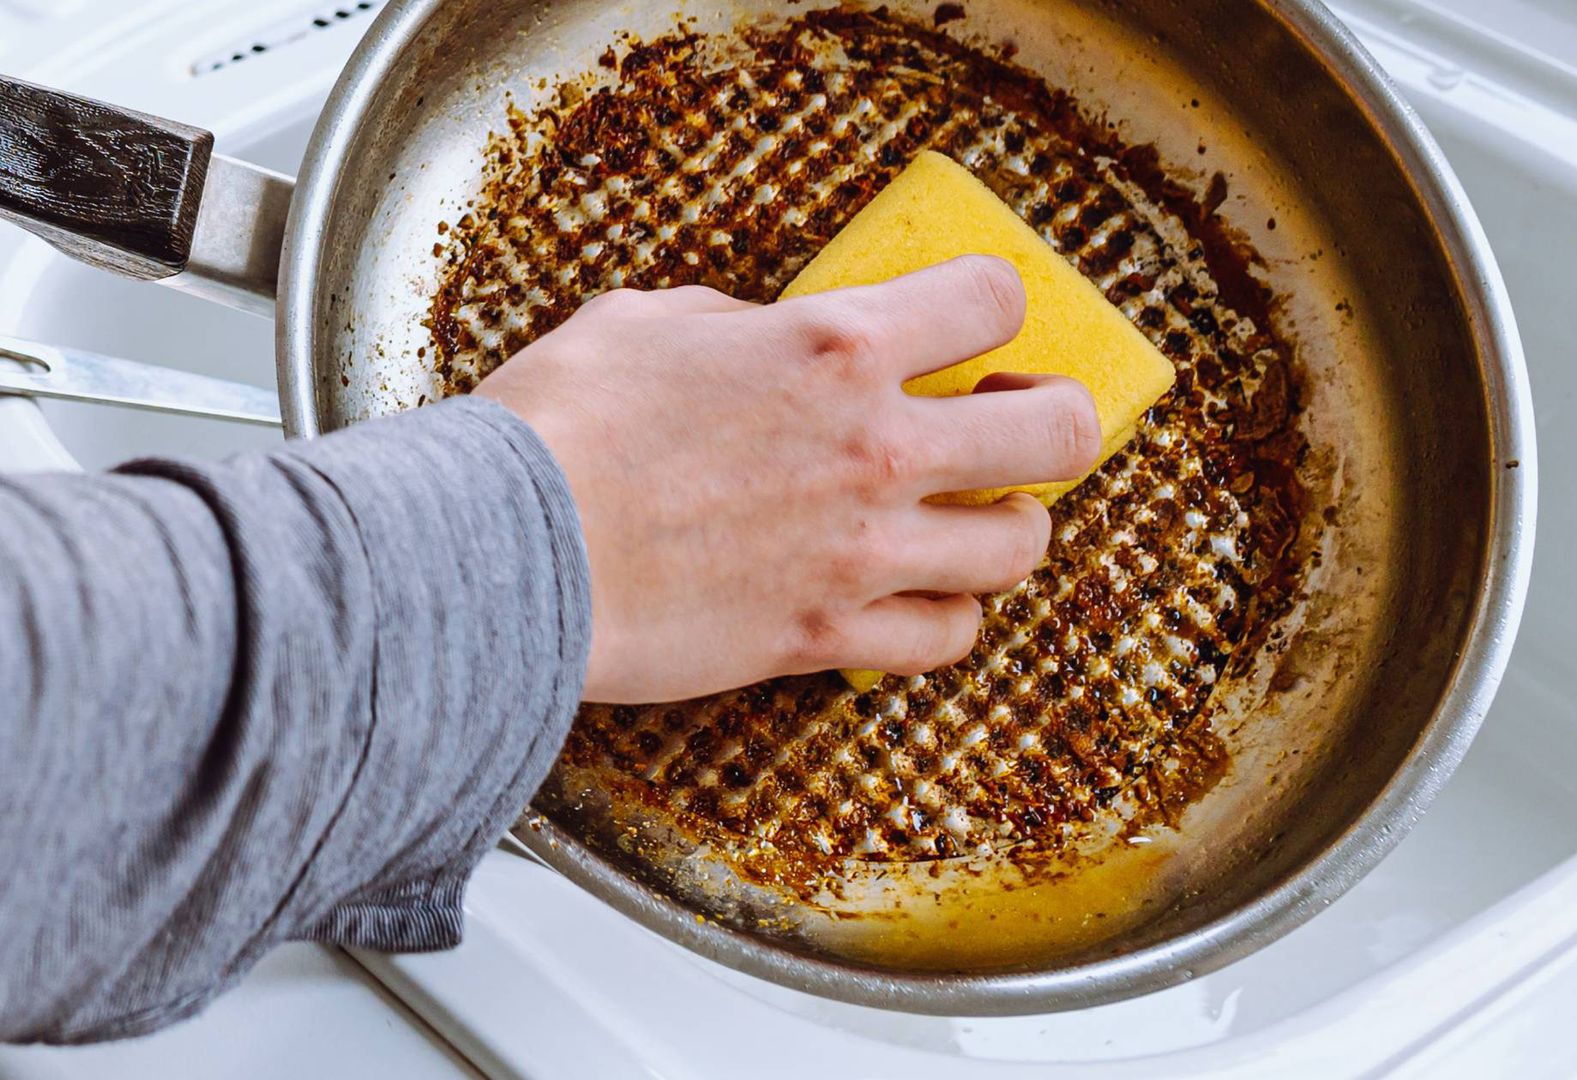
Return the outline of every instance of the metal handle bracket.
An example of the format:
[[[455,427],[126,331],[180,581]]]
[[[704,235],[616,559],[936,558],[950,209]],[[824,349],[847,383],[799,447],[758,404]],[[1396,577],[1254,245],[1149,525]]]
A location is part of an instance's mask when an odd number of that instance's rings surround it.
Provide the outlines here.
[[[0,393],[110,404],[273,426],[281,425],[277,394],[272,390],[72,348],[52,346],[0,335]]]

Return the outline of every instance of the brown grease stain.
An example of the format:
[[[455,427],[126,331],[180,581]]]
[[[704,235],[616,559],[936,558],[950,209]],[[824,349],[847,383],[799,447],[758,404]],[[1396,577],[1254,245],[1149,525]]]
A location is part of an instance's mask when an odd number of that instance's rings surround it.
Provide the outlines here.
[[[886,11],[825,10],[740,33],[732,71],[717,63],[702,35],[683,33],[635,46],[620,60],[618,84],[593,90],[566,83],[554,102],[531,115],[511,110],[508,130],[489,145],[490,171],[475,210],[455,226],[431,320],[437,366],[451,392],[464,392],[508,355],[560,323],[585,299],[617,282],[643,288],[702,283],[766,302],[922,147],[963,156],[994,131],[1004,147],[976,160],[976,173],[1118,304],[1141,305],[1132,318],[1179,367],[1177,389],[1144,420],[1136,442],[1054,509],[1053,549],[1029,585],[1006,598],[969,659],[912,687],[889,684],[851,700],[836,675],[781,679],[691,703],[583,710],[556,774],[581,770],[633,785],[633,800],[730,853],[725,860],[744,878],[806,900],[830,886],[869,829],[881,834],[865,865],[934,866],[951,875],[959,843],[999,843],[1007,875],[988,875],[937,902],[923,891],[896,896],[898,911],[862,915],[883,950],[941,964],[948,949],[918,941],[938,929],[936,907],[959,924],[953,940],[989,950],[994,934],[1046,948],[1088,944],[1159,909],[1165,846],[1119,847],[1103,859],[1059,864],[1065,842],[1129,806],[1136,825],[1176,826],[1185,808],[1225,770],[1225,748],[1210,727],[1211,689],[1249,654],[1294,593],[1302,568],[1294,555],[1302,513],[1299,378],[1290,347],[1274,332],[1274,298],[1253,271],[1259,259],[1219,215],[1228,186],[1218,173],[1200,196],[1169,178],[1152,147],[1123,145],[1114,128],[1035,75]],[[977,824],[961,839],[930,814],[900,826],[884,812],[916,777],[940,778],[942,757],[915,738],[940,701],[960,701],[959,730],[990,720],[986,737],[963,752],[967,784],[938,779],[951,806],[965,805]],[[1187,279],[1154,301],[1159,273],[1129,269],[1131,252],[1155,239],[1110,177],[1130,183],[1183,225],[1211,280],[1202,288]],[[885,143],[857,123],[839,135],[834,109],[803,111],[810,94],[835,94],[816,50],[831,41],[848,57],[843,76],[886,111],[921,106]],[[1170,662],[1167,682],[1120,706],[1137,673],[1110,661],[1114,642],[1152,612],[1189,652]],[[1240,510],[1249,520],[1242,566],[1179,550],[1190,514],[1224,529]],[[691,223],[683,211],[744,158],[759,135],[779,137],[783,153]],[[581,228],[560,228],[552,211],[613,179],[649,204],[645,219],[626,201]],[[656,132],[689,155],[744,115],[748,134],[725,136],[709,169],[683,174]],[[1120,522],[1135,536],[1111,555],[1133,586],[1120,593],[1089,562]],[[1208,629],[1164,599],[1181,586],[1207,608],[1221,589],[1237,598]],[[1199,472],[1180,474],[1180,455],[1154,437],[1169,426],[1197,445]],[[676,231],[643,266],[630,256],[662,223]],[[867,163],[812,199],[809,187],[850,159]],[[1126,493],[1106,485],[1130,464],[1136,479]],[[717,94],[748,68],[754,89]],[[746,197],[770,179],[778,187],[766,203]],[[1003,154],[1031,160],[1028,178],[1008,167]],[[1029,730],[1044,736],[1031,751],[1014,741]],[[789,206],[805,215],[790,228],[777,215]],[[902,717],[882,714],[893,698],[906,704]],[[1254,334],[1231,336],[1230,329],[1250,318]],[[1036,623],[1031,607],[1044,601],[1052,614]],[[1057,179],[1045,195],[1031,189],[1041,178]],[[839,750],[853,754],[848,768],[832,765]],[[1013,645],[1014,631],[1028,628],[1033,640]],[[504,316],[526,309],[523,326]]]
[[[1052,966],[1069,955],[1084,954],[1139,927],[1167,910],[1173,899],[1169,894],[1167,867],[1176,845],[1163,837],[1150,844],[1117,846],[1098,858],[1046,866],[1031,880],[1014,882],[987,875],[977,880],[953,882],[947,892],[910,898],[888,911],[864,914],[857,921],[834,918],[811,925],[806,934],[811,941],[848,960],[907,971],[981,973],[1027,966]]]

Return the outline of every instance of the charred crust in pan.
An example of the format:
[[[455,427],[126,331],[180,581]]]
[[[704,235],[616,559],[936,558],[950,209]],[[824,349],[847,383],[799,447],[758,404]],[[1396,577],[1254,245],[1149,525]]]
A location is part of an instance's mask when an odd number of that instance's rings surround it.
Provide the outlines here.
[[[1228,192],[1218,173],[1199,194],[1168,176],[1153,147],[1131,146],[1035,74],[888,12],[830,9],[713,38],[683,31],[603,58],[618,80],[589,92],[569,87],[532,114],[515,111],[491,143],[484,186],[474,208],[442,238],[446,267],[430,318],[438,370],[450,392],[464,392],[506,357],[565,320],[586,297],[615,286],[656,288],[696,283],[766,302],[922,148],[941,150],[968,166],[1127,314],[1177,365],[1176,389],[1145,416],[1132,443],[1053,509],[1053,542],[1041,567],[1020,589],[983,599],[987,617],[975,651],[961,664],[854,695],[836,675],[785,678],[679,705],[583,708],[549,789],[568,790],[591,779],[734,855],[741,874],[808,894],[845,860],[900,861],[1058,851],[1097,821],[1121,813],[1128,829],[1171,823],[1223,774],[1227,752],[1211,726],[1212,693],[1258,649],[1300,584],[1298,529],[1307,528],[1298,371],[1290,344],[1275,332],[1274,297],[1253,271],[1257,256],[1217,213]],[[951,21],[953,4],[940,6],[934,23]]]

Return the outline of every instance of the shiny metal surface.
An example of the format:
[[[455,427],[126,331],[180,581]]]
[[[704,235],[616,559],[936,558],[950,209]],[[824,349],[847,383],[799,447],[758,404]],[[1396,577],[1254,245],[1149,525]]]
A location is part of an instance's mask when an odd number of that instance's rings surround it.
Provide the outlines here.
[[[266,389],[146,363],[107,356],[74,347],[53,346],[0,335],[0,393],[108,404],[272,426],[281,425],[276,393]]]
[[[866,965],[708,922],[656,885],[639,861],[547,817],[518,835],[541,858],[636,920],[711,958],[799,989],[878,1006],[939,1013],[1025,1013],[1087,1006],[1174,985],[1246,954],[1315,915],[1373,866],[1423,813],[1471,741],[1507,662],[1531,568],[1536,474],[1527,379],[1506,293],[1473,213],[1427,132],[1339,21],[1313,0],[1136,0],[1119,8],[1094,0],[977,0],[957,32],[986,41],[1013,40],[1019,62],[1117,120],[1129,143],[1152,143],[1183,180],[1198,166],[1225,173],[1232,189],[1221,213],[1257,246],[1306,370],[1305,425],[1331,480],[1317,495],[1335,522],[1304,602],[1286,624],[1284,641],[1218,700],[1214,724],[1231,746],[1234,771],[1188,812],[1163,873],[1171,898],[1149,921],[1103,947],[1066,955],[1027,955],[1013,969],[940,976]],[[431,253],[440,220],[455,220],[477,188],[485,139],[512,100],[525,110],[558,79],[597,70],[596,58],[620,30],[651,38],[672,29],[678,4],[615,6],[585,0],[497,5],[478,0],[393,0],[371,28],[332,94],[309,147],[284,233],[277,314],[281,406],[288,432],[307,437],[436,396],[423,325],[440,268]],[[765,0],[692,0],[682,8],[703,32],[781,10]],[[904,1],[892,6],[927,21],[934,5]]]
[[[1423,812],[1469,743],[1506,661],[1528,572],[1533,510],[1531,411],[1510,307],[1474,218],[1427,134],[1343,27],[1317,3],[1141,3],[1117,15],[1097,4],[1002,1],[970,8],[982,37],[1012,32],[1022,62],[1124,122],[1134,141],[1155,141],[1167,162],[1191,162],[1195,141],[1211,141],[1211,163],[1234,177],[1226,212],[1268,255],[1267,277],[1286,301],[1311,378],[1307,411],[1316,445],[1333,458],[1335,542],[1284,655],[1269,657],[1216,719],[1232,732],[1236,773],[1185,818],[1176,867],[1179,902],[1109,950],[1077,957],[1031,957],[1018,970],[942,977],[866,966],[708,923],[652,883],[638,863],[548,818],[519,836],[543,859],[629,915],[711,958],[801,989],[863,1003],[932,1013],[1014,1013],[1085,1006],[1169,986],[1250,952],[1312,916],[1372,867]],[[409,0],[383,12],[331,98],[306,159],[286,241],[278,349],[287,422],[304,435],[412,404],[434,386],[415,356],[437,269],[427,255],[437,225],[474,193],[486,131],[502,117],[506,90],[528,108],[538,79],[594,70],[595,56],[620,28],[653,37],[671,25],[668,6],[633,11],[584,2],[502,9],[477,3]],[[686,9],[707,30],[771,4],[690,4]],[[1176,123],[1177,99],[1202,99],[1204,135]],[[1272,213],[1281,225],[1273,237],[1258,224]],[[1269,695],[1278,671],[1292,689]],[[1277,788],[1264,781],[1286,760]],[[374,350],[385,362],[351,361]]]
[[[210,160],[199,209],[187,270],[159,283],[267,318],[273,316],[277,273],[294,180],[288,176],[216,153]]]

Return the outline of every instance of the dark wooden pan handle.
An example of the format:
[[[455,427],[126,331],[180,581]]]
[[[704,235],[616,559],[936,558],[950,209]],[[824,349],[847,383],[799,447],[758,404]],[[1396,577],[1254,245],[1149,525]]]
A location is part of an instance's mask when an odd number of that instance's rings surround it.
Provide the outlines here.
[[[0,216],[34,232],[76,259],[132,277],[151,281],[176,274],[186,267],[212,148],[212,135],[206,131],[0,76]]]

